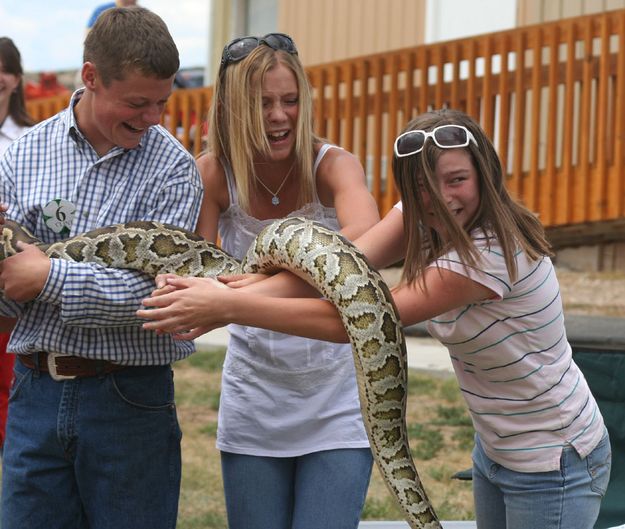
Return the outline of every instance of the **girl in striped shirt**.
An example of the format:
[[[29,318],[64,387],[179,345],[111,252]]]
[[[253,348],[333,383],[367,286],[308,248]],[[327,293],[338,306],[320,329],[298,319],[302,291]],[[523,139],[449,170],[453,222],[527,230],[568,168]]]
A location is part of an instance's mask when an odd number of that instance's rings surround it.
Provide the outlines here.
[[[473,484],[477,524],[480,529],[592,529],[609,480],[611,457],[609,440],[600,411],[579,368],[573,362],[571,349],[566,336],[559,287],[542,225],[533,213],[512,199],[505,188],[502,167],[494,147],[480,126],[463,112],[444,110],[424,114],[413,120],[395,142],[393,169],[402,200],[383,220],[355,241],[375,267],[384,267],[404,259],[402,282],[392,291],[404,326],[427,320],[430,333],[448,347],[460,387],[470,410],[476,432],[473,456]],[[151,300],[146,305],[165,307],[148,315],[159,320],[146,326],[171,331],[193,328],[196,334],[230,321],[328,340],[348,340],[335,309],[322,299],[276,299],[277,292],[296,296],[294,280],[281,273],[282,279],[270,279],[243,289],[214,289],[208,280],[168,279],[171,288],[189,287]],[[174,315],[173,306],[185,301],[185,315]]]

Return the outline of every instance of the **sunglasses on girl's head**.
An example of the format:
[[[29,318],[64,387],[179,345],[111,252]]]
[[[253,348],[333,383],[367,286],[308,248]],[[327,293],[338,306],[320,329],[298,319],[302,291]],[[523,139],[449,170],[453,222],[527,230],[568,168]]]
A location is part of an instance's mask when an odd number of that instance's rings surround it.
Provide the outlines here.
[[[478,145],[472,133],[465,126],[451,124],[440,126],[435,128],[430,132],[422,130],[412,130],[404,133],[397,137],[394,144],[394,154],[399,158],[409,156],[421,152],[423,149],[427,138],[431,137],[435,144],[440,148],[445,149],[465,147],[471,142]]]
[[[221,58],[220,68],[224,68],[230,64],[241,60],[248,56],[254,49],[261,45],[265,45],[277,51],[280,50],[292,54],[297,55],[298,51],[291,37],[282,33],[270,33],[262,37],[248,36],[235,39],[225,46]]]

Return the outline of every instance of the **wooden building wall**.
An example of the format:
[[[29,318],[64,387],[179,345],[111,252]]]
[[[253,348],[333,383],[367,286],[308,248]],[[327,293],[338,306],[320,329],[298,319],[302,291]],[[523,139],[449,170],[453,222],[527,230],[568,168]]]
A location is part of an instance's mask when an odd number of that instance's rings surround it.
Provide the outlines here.
[[[425,20],[426,0],[318,0],[314,2],[297,0],[280,0],[278,12],[278,29],[292,35],[298,46],[302,60],[307,65],[312,65],[423,44],[425,40]]]
[[[625,8],[625,0],[518,0],[518,9],[517,26],[521,26],[546,22],[584,15]]]

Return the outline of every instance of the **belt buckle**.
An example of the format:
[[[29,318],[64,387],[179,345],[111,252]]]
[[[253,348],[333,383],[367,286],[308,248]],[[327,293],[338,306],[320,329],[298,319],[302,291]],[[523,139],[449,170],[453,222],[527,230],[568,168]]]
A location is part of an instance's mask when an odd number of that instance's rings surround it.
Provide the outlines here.
[[[56,381],[70,380],[76,378],[76,375],[61,375],[57,373],[56,358],[59,357],[71,356],[67,355],[58,353],[47,353],[47,365],[49,374],[52,379]]]

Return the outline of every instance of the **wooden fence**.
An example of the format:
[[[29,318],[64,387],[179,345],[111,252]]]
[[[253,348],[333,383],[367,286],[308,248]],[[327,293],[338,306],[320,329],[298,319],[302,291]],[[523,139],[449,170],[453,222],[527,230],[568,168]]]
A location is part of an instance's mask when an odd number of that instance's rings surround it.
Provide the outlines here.
[[[370,187],[383,214],[398,200],[391,173],[392,142],[410,118],[425,110],[447,107],[462,109],[478,119],[493,140],[504,163],[509,190],[539,215],[546,226],[553,227],[590,222],[620,220],[625,217],[625,9],[463,39],[410,48],[315,66],[307,68],[315,94],[315,120],[318,133],[352,151],[359,157],[368,174]],[[168,103],[164,124],[195,154],[200,153],[212,88],[205,88],[174,91]],[[29,111],[39,120],[66,106],[67,97],[50,100],[29,101]]]

